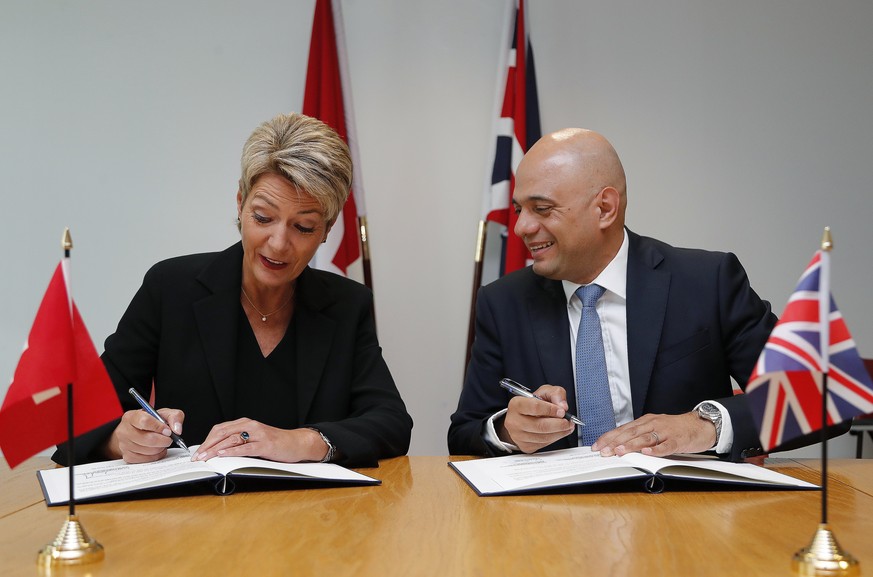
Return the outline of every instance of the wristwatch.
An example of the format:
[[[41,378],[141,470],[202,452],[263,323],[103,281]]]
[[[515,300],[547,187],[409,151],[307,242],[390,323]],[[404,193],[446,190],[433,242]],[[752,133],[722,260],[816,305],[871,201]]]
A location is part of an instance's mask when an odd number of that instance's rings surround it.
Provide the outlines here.
[[[324,442],[328,448],[327,454],[325,456],[320,462],[325,463],[331,462],[334,457],[336,453],[336,448],[327,437],[324,433],[317,429],[311,427],[311,429],[319,434]]]
[[[697,413],[699,418],[712,422],[716,430],[716,441],[714,446],[717,446],[720,439],[722,428],[722,416],[721,412],[717,406],[710,402],[704,402],[698,406]]]

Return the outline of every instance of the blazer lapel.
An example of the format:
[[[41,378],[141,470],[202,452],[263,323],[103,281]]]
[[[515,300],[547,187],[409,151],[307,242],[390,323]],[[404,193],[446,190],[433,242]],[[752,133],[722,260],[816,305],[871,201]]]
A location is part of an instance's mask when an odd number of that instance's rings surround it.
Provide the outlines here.
[[[670,280],[671,276],[669,272],[657,270],[658,265],[663,261],[663,255],[653,246],[646,243],[640,236],[628,231],[630,244],[629,249],[627,275],[627,332],[630,381],[634,418],[639,418],[642,414],[660,341],[669,293]]]
[[[237,340],[239,316],[239,299],[241,283],[242,251],[241,242],[223,251],[198,277],[198,281],[211,293],[193,304],[196,322],[215,390],[222,410],[224,421],[233,417],[235,366],[237,354]]]
[[[328,359],[336,328],[336,322],[320,312],[333,301],[328,287],[308,266],[298,278],[294,315],[297,329],[297,401],[299,423],[306,423],[308,413],[322,377],[323,371]]]
[[[533,335],[541,365],[547,383],[565,388],[567,392],[567,401],[573,413],[576,405],[575,392],[575,381],[572,371],[571,354],[569,342],[569,323],[566,299],[561,282],[536,276],[535,281],[538,286],[527,295],[527,306],[531,321]],[[530,383],[534,388],[543,383]],[[545,292],[546,298],[542,298]]]

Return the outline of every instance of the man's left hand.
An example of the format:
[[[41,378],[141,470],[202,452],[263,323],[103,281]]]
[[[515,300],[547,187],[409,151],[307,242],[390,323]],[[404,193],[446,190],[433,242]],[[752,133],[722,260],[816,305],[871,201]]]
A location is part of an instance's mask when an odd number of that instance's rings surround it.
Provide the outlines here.
[[[592,446],[592,450],[599,451],[603,456],[622,455],[634,452],[638,452],[648,455],[662,457],[677,453],[698,453],[712,449],[716,442],[716,429],[712,423],[699,417],[697,413],[693,411],[688,413],[677,415],[647,414],[631,422],[603,434]]]

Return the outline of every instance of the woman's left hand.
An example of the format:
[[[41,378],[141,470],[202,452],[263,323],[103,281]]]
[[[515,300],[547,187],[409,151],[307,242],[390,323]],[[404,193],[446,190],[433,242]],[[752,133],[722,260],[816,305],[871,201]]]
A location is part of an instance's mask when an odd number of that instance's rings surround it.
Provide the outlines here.
[[[215,425],[192,457],[192,460],[205,460],[216,456],[227,457],[236,456],[259,457],[280,462],[321,461],[327,454],[328,448],[318,432],[312,429],[302,428],[289,430],[272,427],[248,418],[243,418]]]

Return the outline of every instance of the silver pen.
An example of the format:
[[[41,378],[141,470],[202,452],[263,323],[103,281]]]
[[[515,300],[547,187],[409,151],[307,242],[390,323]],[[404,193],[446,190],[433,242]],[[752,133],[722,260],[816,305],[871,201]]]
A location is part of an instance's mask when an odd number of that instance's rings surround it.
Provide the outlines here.
[[[191,452],[179,435],[172,431],[172,429],[169,425],[145,399],[139,394],[135,388],[131,387],[129,392],[142,408],[144,410],[153,417],[170,429],[172,440],[181,448],[190,454]]]
[[[542,398],[536,395],[529,389],[523,385],[507,378],[504,378],[499,381],[500,386],[507,390],[514,395],[529,398],[533,398],[543,400]],[[580,426],[584,426],[584,423],[576,416],[569,412],[565,412],[563,418],[572,422]]]

